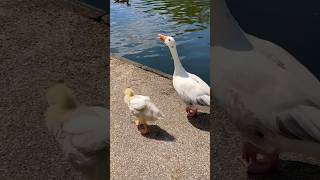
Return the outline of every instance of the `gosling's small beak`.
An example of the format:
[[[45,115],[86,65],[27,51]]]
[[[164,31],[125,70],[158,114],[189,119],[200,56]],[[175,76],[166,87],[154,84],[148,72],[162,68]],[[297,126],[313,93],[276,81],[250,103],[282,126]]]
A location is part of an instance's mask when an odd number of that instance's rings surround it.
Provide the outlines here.
[[[163,42],[166,40],[167,36],[160,34],[158,34],[160,41]]]

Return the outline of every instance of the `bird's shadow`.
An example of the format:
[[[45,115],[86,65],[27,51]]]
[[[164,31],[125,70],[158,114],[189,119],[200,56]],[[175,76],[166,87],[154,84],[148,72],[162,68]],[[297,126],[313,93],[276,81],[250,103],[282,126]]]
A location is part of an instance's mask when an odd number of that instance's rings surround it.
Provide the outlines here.
[[[211,127],[210,115],[209,113],[205,113],[201,112],[195,117],[188,117],[188,121],[195,127],[201,130],[206,131],[210,131]]]
[[[144,135],[144,137],[146,137],[150,139],[160,140],[165,141],[173,141],[175,140],[174,136],[173,136],[170,134],[165,130],[161,128],[157,125],[150,125],[148,126],[150,131],[148,134]]]
[[[272,173],[256,175],[257,174],[248,174],[247,179],[250,180],[266,180],[281,179],[296,180],[300,179],[307,180],[314,180],[319,179],[320,175],[320,168],[319,166],[306,163],[302,162],[295,161],[281,160],[280,163],[280,169]]]

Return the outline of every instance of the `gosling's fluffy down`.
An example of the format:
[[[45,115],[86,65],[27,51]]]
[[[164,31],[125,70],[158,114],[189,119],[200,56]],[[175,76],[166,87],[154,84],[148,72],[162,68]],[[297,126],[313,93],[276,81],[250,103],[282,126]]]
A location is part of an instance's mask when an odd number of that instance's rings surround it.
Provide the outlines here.
[[[142,123],[153,122],[164,118],[164,116],[161,111],[157,108],[153,102],[151,102],[150,97],[146,96],[139,95],[135,95],[133,90],[131,88],[127,88],[124,92],[125,96],[124,97],[124,101],[128,106],[131,113],[133,115],[139,119]]]
[[[108,166],[109,136],[109,112],[106,108],[102,107],[81,105],[77,100],[70,89],[66,85],[61,83],[49,88],[47,92],[47,99],[49,106],[45,115],[46,124],[49,130],[54,134],[56,139],[59,143],[63,152],[66,157],[77,170],[81,171],[85,178],[94,180],[105,179],[108,177],[107,170]]]

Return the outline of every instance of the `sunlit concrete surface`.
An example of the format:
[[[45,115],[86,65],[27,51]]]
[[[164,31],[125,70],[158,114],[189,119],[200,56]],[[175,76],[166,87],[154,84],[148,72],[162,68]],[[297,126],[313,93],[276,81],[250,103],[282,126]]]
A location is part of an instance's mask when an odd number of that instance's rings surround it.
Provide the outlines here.
[[[171,79],[155,73],[151,70],[147,71],[144,67],[138,64],[133,64],[125,60],[120,60],[116,58],[111,58],[110,64],[111,78],[110,90],[111,96],[111,127],[110,131],[111,137],[111,179],[162,179],[166,180],[171,179],[210,179],[210,137],[209,129],[210,125],[209,118],[209,108],[200,110],[204,113],[200,114],[198,118],[187,120],[185,109],[185,105],[180,99],[173,88]],[[166,117],[162,120],[156,121],[155,124],[150,126],[150,135],[142,136],[135,126],[131,121],[132,117],[127,106],[123,100],[123,90],[130,86],[138,94],[149,96]]]

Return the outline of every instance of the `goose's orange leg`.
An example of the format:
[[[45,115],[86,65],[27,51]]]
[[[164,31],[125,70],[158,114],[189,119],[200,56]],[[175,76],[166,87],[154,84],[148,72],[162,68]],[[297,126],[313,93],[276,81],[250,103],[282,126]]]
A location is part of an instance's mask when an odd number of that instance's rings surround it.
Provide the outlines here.
[[[256,173],[254,174],[261,173],[266,173],[277,169],[279,165],[279,154],[277,153],[267,153],[259,149],[253,145],[249,143],[245,143],[243,144],[241,161],[243,165],[247,168],[247,172],[250,173]],[[260,154],[260,158],[258,157]]]
[[[189,107],[186,107],[187,117],[196,117],[197,115],[197,109],[193,109]]]

